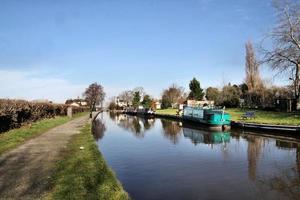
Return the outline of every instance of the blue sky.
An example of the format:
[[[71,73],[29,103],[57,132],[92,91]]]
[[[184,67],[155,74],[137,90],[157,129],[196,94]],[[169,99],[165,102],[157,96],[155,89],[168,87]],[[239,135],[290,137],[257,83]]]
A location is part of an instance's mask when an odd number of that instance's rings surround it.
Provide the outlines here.
[[[67,98],[80,96],[86,87],[91,83],[96,81],[102,84],[109,96],[117,95],[120,91],[142,85],[148,93],[155,97],[159,96],[164,88],[173,83],[180,85],[188,89],[188,81],[194,77],[199,79],[203,87],[214,86],[220,87],[224,82],[241,83],[244,78],[244,44],[248,39],[257,44],[272,26],[275,20],[274,13],[270,0],[142,0],[40,0],[0,0],[0,98],[40,99],[45,98],[58,102],[62,102]],[[272,73],[265,68],[262,73],[264,77],[270,78]]]

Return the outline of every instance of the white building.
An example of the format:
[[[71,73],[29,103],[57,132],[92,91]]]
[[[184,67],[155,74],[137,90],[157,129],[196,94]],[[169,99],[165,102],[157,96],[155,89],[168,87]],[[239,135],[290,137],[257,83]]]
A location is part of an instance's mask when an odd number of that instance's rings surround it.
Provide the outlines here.
[[[115,100],[116,105],[119,107],[126,107],[127,105],[127,104],[124,100],[120,99],[117,97]]]

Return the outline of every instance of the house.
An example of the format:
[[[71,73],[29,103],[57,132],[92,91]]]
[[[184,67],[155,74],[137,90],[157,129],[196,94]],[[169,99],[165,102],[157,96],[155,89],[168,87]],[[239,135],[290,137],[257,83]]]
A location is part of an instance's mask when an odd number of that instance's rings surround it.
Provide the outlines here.
[[[71,105],[69,106],[80,107],[80,104],[79,104],[75,102],[72,103],[68,105]]]
[[[68,99],[65,103],[65,104],[77,107],[88,106],[88,105],[87,101],[86,101],[82,99],[76,98],[78,99]]]
[[[115,102],[117,106],[122,108],[127,107],[127,102],[126,102],[118,97],[116,99],[115,97]]]
[[[154,104],[154,106],[155,110],[160,109],[161,109],[161,103],[158,101],[157,100]]]
[[[82,101],[80,102],[81,106],[87,106],[88,105],[86,101]]]
[[[196,107],[210,106],[214,106],[214,101],[202,100],[204,101],[189,100],[187,100],[187,106]]]
[[[161,109],[161,102],[158,101],[160,100],[153,100],[151,103],[151,108],[152,110],[156,110]]]

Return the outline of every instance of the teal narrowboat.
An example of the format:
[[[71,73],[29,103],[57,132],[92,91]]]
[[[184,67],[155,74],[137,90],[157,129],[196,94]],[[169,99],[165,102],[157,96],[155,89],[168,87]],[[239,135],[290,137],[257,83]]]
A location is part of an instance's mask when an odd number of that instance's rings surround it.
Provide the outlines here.
[[[183,108],[183,112],[182,116],[184,120],[187,120],[207,125],[212,128],[221,129],[226,129],[230,128],[231,121],[231,117],[230,114],[226,113],[224,109],[207,108],[203,107],[194,107],[186,106]]]

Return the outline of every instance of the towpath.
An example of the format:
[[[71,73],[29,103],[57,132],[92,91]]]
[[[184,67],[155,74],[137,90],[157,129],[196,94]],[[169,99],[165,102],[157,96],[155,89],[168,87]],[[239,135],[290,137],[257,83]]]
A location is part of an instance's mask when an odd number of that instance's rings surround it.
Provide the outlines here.
[[[63,149],[67,146],[68,142],[73,135],[77,134],[80,130],[89,120],[88,116],[82,116],[52,129],[39,136],[28,141],[15,149],[1,155],[0,156],[0,199],[41,199],[46,194],[49,189],[51,178],[55,164],[59,159]]]

